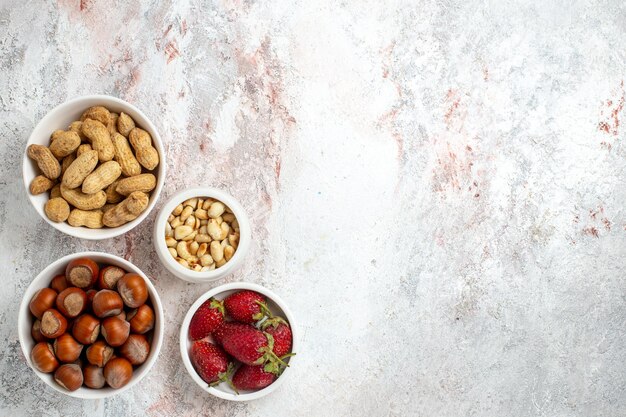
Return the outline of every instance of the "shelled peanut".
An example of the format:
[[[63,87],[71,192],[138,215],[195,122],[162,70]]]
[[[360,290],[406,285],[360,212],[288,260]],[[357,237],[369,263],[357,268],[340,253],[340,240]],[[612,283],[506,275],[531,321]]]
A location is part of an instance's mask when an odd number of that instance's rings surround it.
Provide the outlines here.
[[[239,243],[240,231],[238,222],[232,211],[223,203],[214,199],[205,197],[189,198],[174,209],[169,217],[165,226],[165,242],[171,255],[178,263],[186,268],[199,272],[211,271],[224,265],[234,256]]]
[[[149,133],[137,126],[132,118],[124,113],[116,114],[101,106],[95,106],[86,110],[78,121],[72,122],[67,129],[52,132],[49,146],[31,144],[27,151],[28,156],[35,161],[41,173],[33,179],[29,187],[31,194],[36,195],[48,192],[50,200],[45,204],[45,212],[48,218],[55,222],[66,222],[75,227],[101,228],[120,226],[135,219],[147,208],[151,192],[156,188],[157,178],[152,172],[160,164],[159,155]]]

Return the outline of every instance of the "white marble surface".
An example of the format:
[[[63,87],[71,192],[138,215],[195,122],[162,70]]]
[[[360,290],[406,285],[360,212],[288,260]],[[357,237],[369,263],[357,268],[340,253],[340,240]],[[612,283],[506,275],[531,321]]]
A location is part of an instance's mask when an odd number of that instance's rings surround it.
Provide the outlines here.
[[[623,272],[626,244],[624,99],[626,6],[620,1],[309,1],[119,2],[96,0],[45,2],[2,0],[0,8],[0,192],[0,277],[0,415],[296,416],[626,416],[626,289]],[[151,246],[151,228],[155,213],[128,235],[105,242],[85,242],[59,234],[38,217],[27,201],[20,175],[20,161],[29,132],[48,109],[73,96],[94,93],[110,94],[132,102],[154,120],[165,142],[169,174],[162,199],[183,188],[200,184],[224,187],[242,200],[254,224],[254,243],[244,268],[224,281],[244,280],[264,284],[284,297],[300,320],[305,338],[291,379],[274,394],[256,402],[238,405],[209,397],[193,383],[180,363],[176,335],[188,305],[211,286],[185,284],[163,270]],[[162,355],[149,376],[129,392],[105,401],[81,401],[56,395],[28,369],[17,342],[16,311],[25,287],[38,272],[59,256],[88,249],[123,255],[149,274],[165,302],[167,329]]]

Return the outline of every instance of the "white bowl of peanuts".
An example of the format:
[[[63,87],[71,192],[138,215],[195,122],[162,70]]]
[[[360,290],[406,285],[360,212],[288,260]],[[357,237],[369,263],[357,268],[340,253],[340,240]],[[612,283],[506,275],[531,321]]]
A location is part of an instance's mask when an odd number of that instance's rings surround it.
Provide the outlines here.
[[[233,272],[241,266],[250,246],[251,238],[251,229],[247,214],[242,206],[233,196],[219,189],[207,187],[187,189],[174,195],[162,208],[154,224],[153,240],[156,252],[164,266],[173,274],[179,278],[189,282],[204,283],[217,280]]]
[[[75,237],[92,240],[101,240],[118,236],[132,229],[144,220],[153,208],[163,187],[166,167],[165,154],[160,137],[153,123],[136,107],[118,98],[102,95],[92,95],[75,98],[59,105],[50,111],[37,125],[29,137],[23,159],[23,178],[28,196],[35,209],[43,219],[59,231]]]

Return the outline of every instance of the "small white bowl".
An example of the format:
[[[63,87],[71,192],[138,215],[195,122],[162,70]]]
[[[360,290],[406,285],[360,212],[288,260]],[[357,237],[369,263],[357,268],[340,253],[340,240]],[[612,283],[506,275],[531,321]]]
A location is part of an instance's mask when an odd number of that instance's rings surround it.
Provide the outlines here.
[[[246,401],[258,399],[271,393],[283,383],[291,370],[299,348],[298,339],[298,329],[294,317],[283,300],[273,292],[257,284],[242,282],[236,282],[219,286],[207,292],[195,301],[188,311],[181,326],[180,337],[180,352],[185,368],[193,380],[205,391],[219,398],[232,401]],[[268,307],[273,314],[282,317],[289,323],[292,333],[292,350],[296,355],[285,359],[289,365],[275,381],[267,387],[257,391],[243,392],[238,394],[225,382],[215,386],[210,386],[197,374],[190,360],[189,353],[192,341],[188,335],[190,322],[197,309],[207,300],[211,298],[222,300],[231,294],[241,290],[251,290],[266,296]],[[213,340],[209,335],[209,340]]]
[[[209,187],[200,187],[184,190],[171,197],[160,211],[154,224],[153,243],[159,258],[163,264],[172,274],[185,281],[196,283],[203,283],[215,281],[233,272],[242,265],[251,243],[251,226],[245,210],[237,200],[229,194],[221,190]],[[231,260],[222,266],[211,271],[199,272],[188,269],[179,264],[169,253],[165,240],[165,226],[168,218],[176,206],[188,199],[196,197],[209,197],[222,202],[231,209],[239,224],[240,230],[239,244]]]
[[[49,386],[61,393],[73,397],[85,399],[100,399],[109,397],[125,391],[137,384],[150,370],[156,361],[163,342],[163,329],[164,321],[163,308],[157,291],[146,275],[136,266],[120,257],[99,252],[81,252],[63,257],[54,262],[44,269],[31,283],[24,294],[18,313],[18,331],[21,348],[28,364],[37,375]],[[53,375],[40,372],[33,367],[30,356],[31,351],[36,343],[31,337],[32,318],[29,308],[29,304],[35,292],[44,287],[48,287],[53,277],[60,274],[64,274],[67,264],[73,260],[81,257],[87,257],[98,263],[110,264],[138,274],[145,280],[148,287],[149,295],[155,314],[155,324],[152,337],[150,353],[145,363],[135,369],[129,383],[122,388],[116,389],[109,387],[98,389],[91,389],[84,386],[75,391],[68,391],[59,386],[53,379]]]
[[[34,208],[43,219],[53,227],[62,232],[71,236],[91,240],[103,240],[121,235],[132,229],[144,220],[152,210],[161,192],[166,176],[166,166],[165,153],[161,139],[153,123],[148,119],[146,115],[134,106],[118,98],[104,95],[91,95],[76,98],[61,104],[49,111],[33,130],[24,149],[23,164],[23,178],[26,192]],[[70,123],[79,119],[83,112],[88,108],[97,105],[101,105],[114,112],[123,112],[131,116],[138,126],[147,131],[152,137],[154,146],[158,151],[160,160],[154,174],[157,178],[156,188],[152,191],[147,209],[135,220],[115,228],[90,229],[85,227],[73,227],[66,222],[56,223],[49,220],[44,211],[44,206],[49,198],[48,193],[43,193],[39,195],[32,195],[29,190],[29,186],[33,178],[39,175],[39,170],[35,162],[27,156],[26,149],[30,144],[49,145],[50,136],[53,131],[59,129],[67,129]]]

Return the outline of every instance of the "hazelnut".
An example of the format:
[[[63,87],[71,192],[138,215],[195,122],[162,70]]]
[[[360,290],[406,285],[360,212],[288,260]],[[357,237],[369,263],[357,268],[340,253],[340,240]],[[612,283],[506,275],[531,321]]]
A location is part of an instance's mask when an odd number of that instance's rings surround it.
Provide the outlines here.
[[[83,374],[81,369],[79,365],[75,364],[64,364],[59,367],[54,374],[54,378],[56,382],[64,388],[70,391],[74,391],[81,387],[83,383]]]
[[[86,291],[87,299],[87,304],[90,309],[93,303],[93,300],[98,291],[94,289],[88,289],[90,290]]]
[[[45,311],[53,307],[58,293],[54,290],[49,288],[42,288],[35,293],[30,302],[29,307],[30,311],[36,318],[41,319]]]
[[[83,312],[87,307],[87,295],[82,289],[75,287],[71,287],[62,291],[56,298],[56,307],[63,315],[69,318],[74,318]]]
[[[46,373],[50,373],[56,370],[59,364],[54,354],[53,349],[51,344],[46,342],[40,342],[34,346],[31,352],[31,361],[34,368],[41,372]]]
[[[75,319],[73,326],[72,334],[77,341],[85,345],[94,343],[99,335],[100,329],[100,323],[98,319],[89,314],[84,314]]]
[[[116,266],[107,266],[100,271],[98,281],[98,285],[100,289],[115,289],[120,278],[121,278],[127,273],[123,269]]]
[[[136,334],[131,334],[123,345],[119,349],[119,354],[128,360],[133,365],[138,365],[142,364],[147,360],[150,350],[150,345],[145,336]]]
[[[92,306],[93,311],[96,316],[101,318],[119,315],[123,310],[124,305],[122,299],[118,293],[111,290],[105,289],[97,292],[94,296]]]
[[[104,376],[104,371],[103,367],[99,367],[94,365],[88,365],[83,368],[84,385],[90,388],[95,389],[103,388],[106,382]]]
[[[133,368],[130,362],[124,358],[114,358],[109,361],[104,368],[104,377],[109,386],[116,389],[122,387],[128,383],[132,377]]]
[[[56,338],[64,334],[67,328],[68,324],[66,319],[60,312],[56,310],[51,308],[51,309],[46,310],[42,316],[41,321],[40,330],[43,336],[50,338]]]
[[[86,258],[80,258],[72,261],[67,266],[65,275],[68,282],[77,287],[85,289],[91,287],[96,281],[98,277],[99,269],[98,265],[93,260]]]
[[[56,275],[52,280],[50,284],[50,288],[54,290],[58,293],[59,293],[68,288],[68,284],[66,280],[64,275]]]
[[[137,308],[146,302],[148,295],[148,291],[147,286],[144,280],[140,275],[133,273],[127,273],[118,281],[117,286],[118,291],[125,305],[132,308]]]
[[[54,352],[56,356],[60,361],[68,363],[76,361],[79,357],[83,349],[83,345],[77,342],[68,332],[56,338],[53,345]]]
[[[86,353],[87,360],[91,364],[99,367],[103,367],[111,358],[113,354],[113,348],[109,346],[102,340],[97,341],[87,348]]]
[[[36,342],[43,342],[47,340],[46,337],[41,334],[40,329],[41,321],[37,319],[33,323],[32,327],[31,328],[31,335]]]
[[[138,308],[131,311],[127,314],[127,320],[129,321],[131,328],[131,332],[139,334],[143,334],[149,331],[154,327],[155,319],[154,313],[151,307],[145,304]]]
[[[102,325],[101,332],[106,341],[110,346],[117,347],[122,345],[127,339],[129,335],[130,331],[130,324],[126,321],[122,320],[117,317],[110,317],[102,320]]]

